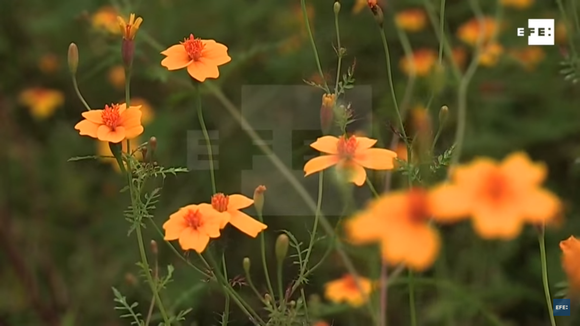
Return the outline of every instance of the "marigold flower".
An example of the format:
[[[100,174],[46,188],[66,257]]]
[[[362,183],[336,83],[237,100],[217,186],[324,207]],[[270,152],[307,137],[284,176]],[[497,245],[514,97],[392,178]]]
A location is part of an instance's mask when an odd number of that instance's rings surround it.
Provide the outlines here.
[[[184,250],[194,250],[199,253],[203,252],[207,246],[211,238],[216,238],[220,236],[220,227],[221,221],[213,216],[203,214],[198,205],[189,205],[181,208],[170,216],[168,221],[163,224],[163,228],[165,231],[165,235],[164,239],[169,241],[174,240],[179,240],[180,247]]]
[[[113,159],[114,154],[112,153],[108,142],[104,141],[97,141],[97,155],[102,156],[100,159],[103,163],[107,163],[111,164],[116,172],[120,173],[121,170],[117,161],[114,157]],[[130,139],[130,147],[132,151],[138,148],[141,144],[138,138]],[[134,156],[139,160],[143,159],[141,151],[137,151]],[[126,142],[122,142],[122,151],[126,153],[127,151],[127,146]]]
[[[64,96],[62,92],[58,90],[42,88],[31,88],[25,90],[20,93],[19,98],[20,103],[28,108],[32,116],[37,119],[45,119],[51,116],[57,108],[61,106],[64,102]]]
[[[268,226],[256,220],[250,216],[240,211],[240,210],[250,206],[255,202],[251,199],[241,194],[225,195],[222,193],[217,193],[212,196],[210,205],[205,203],[198,205],[203,212],[203,214],[216,219],[220,221],[220,228],[222,229],[229,223],[242,232],[254,238],[262,231],[266,229]]]
[[[184,39],[184,41],[170,47],[161,53],[167,57],[162,60],[161,65],[165,67],[169,70],[176,70],[186,68],[191,77],[201,82],[205,81],[206,78],[219,78],[219,73],[218,66],[228,63],[232,60],[227,53],[228,49],[225,45],[218,43],[213,40],[205,40],[194,38],[193,34],[190,34],[189,38]]]
[[[86,135],[100,140],[114,143],[118,143],[126,139],[131,139],[140,135],[144,130],[141,121],[142,114],[139,106],[132,106],[126,110],[126,104],[113,104],[110,106],[106,104],[104,110],[92,110],[83,112],[82,115],[85,119],[75,125],[75,129],[79,131],[80,135]]]
[[[575,295],[580,294],[580,240],[573,236],[570,236],[568,239],[561,241],[559,245],[562,252],[562,266],[564,271],[567,276],[569,285],[570,292]]]
[[[522,65],[525,70],[530,71],[534,70],[539,63],[545,58],[545,53],[540,46],[528,46],[522,49],[512,50],[510,53],[517,63]]]
[[[429,74],[432,70],[438,59],[438,56],[436,52],[430,49],[421,49],[414,51],[410,58],[406,56],[400,59],[400,68],[405,74],[410,75],[414,66],[416,76],[425,76]]]
[[[408,191],[391,192],[378,198],[371,202],[366,209],[360,212],[346,222],[345,227],[348,239],[355,244],[362,244],[378,242],[380,244],[383,260],[392,264],[404,264],[410,268],[418,271],[422,271],[430,267],[436,259],[440,246],[440,240],[437,231],[429,225],[429,221],[440,208],[440,204],[436,203],[429,192],[419,188],[415,188]]]
[[[409,9],[398,13],[395,17],[395,21],[398,26],[404,30],[411,32],[416,32],[420,31],[425,28],[427,22],[427,18],[424,11],[420,9]]]
[[[362,186],[366,180],[366,172],[364,168],[379,170],[389,170],[394,168],[394,158],[398,155],[394,152],[389,150],[377,148],[370,148],[376,144],[377,140],[365,137],[360,137],[353,135],[340,137],[330,136],[324,136],[319,138],[313,143],[310,146],[320,152],[327,154],[316,157],[308,161],[304,167],[305,177],[335,165],[340,169],[346,170],[350,173],[350,181],[354,183],[358,186]]]
[[[475,18],[472,19],[460,26],[457,32],[458,38],[467,44],[473,46],[477,45],[481,33],[482,37],[483,44],[484,44],[491,40],[495,33],[499,31],[499,26],[495,19],[488,17],[484,17],[482,23],[481,27],[479,19]]]
[[[117,19],[118,13],[113,7],[109,6],[101,7],[97,12],[93,14],[92,19],[91,18],[93,28],[100,30],[103,30],[111,34],[119,34],[119,29]]]
[[[534,1],[535,0],[501,0],[501,4],[506,7],[510,7],[519,10],[526,9],[533,5]]]
[[[492,67],[496,65],[504,51],[503,47],[500,44],[495,43],[489,44],[484,46],[480,54],[479,60],[479,64],[486,67]]]
[[[372,283],[369,279],[358,276],[358,286],[357,281],[353,275],[345,274],[340,278],[325,284],[325,297],[332,302],[337,303],[345,302],[354,307],[360,307],[365,303],[372,290]]]
[[[519,234],[524,223],[530,223],[536,225],[555,222],[561,209],[561,202],[553,193],[540,187],[546,177],[547,171],[545,165],[538,163],[533,163],[525,153],[517,152],[508,156],[500,163],[487,158],[477,159],[466,165],[455,168],[452,172],[452,183],[439,186],[431,191],[436,201],[439,205],[437,212],[439,221],[454,221],[471,215],[475,231],[484,239],[513,239]]]
[[[118,27],[125,40],[134,40],[135,36],[141,25],[144,20],[140,17],[134,18],[136,17],[134,13],[131,13],[127,23],[121,16],[117,16]]]

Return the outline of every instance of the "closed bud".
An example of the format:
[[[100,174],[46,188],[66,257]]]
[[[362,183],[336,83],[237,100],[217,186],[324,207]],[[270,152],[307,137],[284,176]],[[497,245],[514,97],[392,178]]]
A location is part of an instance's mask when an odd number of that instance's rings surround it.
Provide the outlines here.
[[[150,149],[152,153],[156,150],[157,144],[157,140],[154,136],[150,138],[148,142],[149,148]]]
[[[376,2],[376,0],[368,0],[368,4],[374,16],[375,20],[379,26],[379,27],[383,28],[384,17],[383,12],[381,8]]]
[[[340,12],[341,6],[340,2],[339,1],[335,1],[334,4],[333,9],[335,14],[338,14]]]
[[[289,237],[285,234],[281,234],[277,239],[275,245],[275,249],[276,257],[278,261],[278,263],[281,263],[286,257],[288,249],[289,241]]]
[[[67,60],[68,58],[68,64],[69,70],[74,76],[76,73],[78,68],[79,58],[78,48],[76,44],[72,42],[69,46],[68,51],[68,55]]]
[[[251,262],[249,257],[245,257],[243,260],[243,268],[246,274],[249,275],[250,272]]]
[[[324,94],[322,97],[322,102],[320,112],[321,129],[324,135],[330,132],[333,122],[334,118],[334,107],[336,103],[336,94]]]
[[[259,215],[261,215],[263,210],[264,200],[264,193],[267,189],[264,185],[260,185],[255,189],[253,198],[254,202],[254,206]]]
[[[151,249],[153,254],[156,255],[158,254],[158,246],[156,241],[155,240],[151,240],[150,245],[151,245]]]
[[[124,65],[126,69],[130,68],[132,65],[134,54],[135,47],[135,43],[134,40],[130,39],[130,40],[123,38],[121,46],[121,54]]]
[[[289,302],[289,306],[292,308],[296,306],[296,301],[292,300]]]
[[[447,106],[442,106],[439,112],[439,116],[438,117],[440,126],[444,125],[446,122],[448,118],[448,116],[449,110]]]
[[[269,305],[273,303],[273,300],[271,296],[267,293],[264,296],[264,301],[265,301],[267,305]]]

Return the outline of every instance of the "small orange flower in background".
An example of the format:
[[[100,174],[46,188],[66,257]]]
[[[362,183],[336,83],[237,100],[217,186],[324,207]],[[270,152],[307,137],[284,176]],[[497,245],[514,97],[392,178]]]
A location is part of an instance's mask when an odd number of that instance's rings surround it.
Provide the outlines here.
[[[516,9],[523,10],[521,9],[526,9],[530,7],[534,4],[534,0],[501,0],[501,4],[506,7],[510,7]]]
[[[19,102],[23,105],[29,108],[29,110],[32,116],[37,119],[45,119],[51,116],[57,108],[63,105],[64,101],[64,96],[62,92],[58,90],[41,88],[30,88],[21,92],[19,96]]]
[[[420,9],[409,9],[396,14],[395,19],[396,24],[401,28],[409,32],[416,32],[420,31],[424,29],[427,23],[427,19],[426,15],[424,11]]]
[[[92,25],[95,29],[105,31],[111,34],[120,34],[118,23],[117,19],[118,13],[113,7],[109,6],[101,7],[97,12],[93,14],[91,21],[92,21]]]
[[[449,202],[438,203],[433,200],[428,192],[418,187],[407,191],[392,192],[382,196],[369,203],[366,209],[358,213],[345,223],[345,228],[348,239],[354,244],[380,243],[383,260],[392,264],[404,264],[413,270],[422,271],[430,267],[434,262],[438,254],[440,246],[440,240],[437,231],[427,223],[440,209],[444,209]]]
[[[180,245],[183,250],[194,250],[199,253],[203,252],[207,246],[211,238],[216,238],[220,236],[220,227],[221,221],[211,216],[207,216],[202,213],[198,205],[189,205],[180,209],[175,213],[170,216],[168,221],[163,224],[163,228],[165,231],[165,235],[164,239],[169,241],[178,240]]]
[[[320,152],[329,155],[322,155],[309,160],[304,167],[305,176],[321,171],[335,165],[340,169],[350,172],[350,181],[354,183],[358,186],[362,186],[366,180],[366,172],[364,168],[379,170],[389,170],[394,168],[394,158],[398,155],[394,152],[389,150],[378,148],[370,148],[376,144],[377,140],[365,137],[352,135],[339,137],[331,136],[324,136],[319,138],[313,143],[310,146]]]
[[[545,165],[538,163],[533,163],[525,153],[517,152],[507,156],[501,163],[487,158],[476,159],[469,164],[455,168],[452,172],[451,183],[440,186],[432,190],[436,202],[449,203],[444,210],[437,211],[439,220],[449,218],[451,220],[472,215],[473,226],[476,232],[484,239],[512,239],[519,235],[525,222],[536,225],[547,224],[557,221],[562,206],[557,196],[541,187],[542,182],[546,179],[547,171]]]
[[[438,59],[438,56],[436,52],[430,49],[420,49],[413,52],[413,54],[410,58],[405,56],[400,61],[400,68],[405,74],[410,75],[413,66],[415,69],[415,73],[419,76],[425,76],[429,74],[432,70]]]
[[[105,163],[110,163],[116,171],[120,173],[121,171],[119,167],[118,163],[114,157],[113,159],[113,154],[110,149],[109,142],[99,141],[97,144],[97,155],[104,156],[99,159]],[[141,144],[138,138],[130,139],[130,144],[131,152],[138,148]],[[141,151],[137,151],[134,156],[139,160],[143,159]],[[121,142],[123,152],[127,152],[127,146],[126,142]]]
[[[317,321],[313,323],[312,326],[330,326],[330,324],[328,322],[324,321]]]
[[[144,130],[141,121],[142,114],[139,106],[132,106],[126,110],[126,104],[112,104],[111,106],[107,105],[101,110],[92,110],[83,112],[82,115],[85,119],[76,124],[75,129],[79,131],[80,135],[86,135],[100,140],[114,143],[118,143],[126,139],[130,139],[135,138],[141,134]]]
[[[291,53],[301,49],[303,43],[308,37],[308,33],[305,25],[303,22],[303,16],[301,6],[299,3],[293,5],[291,11],[286,11],[282,12],[283,16],[277,19],[276,23],[280,22],[282,29],[294,32],[299,29],[301,33],[295,33],[292,37],[282,44],[281,44],[279,49],[280,53],[285,54]],[[315,15],[314,6],[308,3],[306,6],[307,16],[309,21],[311,25]]]
[[[200,204],[199,207],[204,215],[220,221],[220,228],[224,228],[228,223],[230,224],[242,232],[254,238],[262,231],[268,228],[266,225],[256,220],[250,216],[240,211],[240,210],[251,206],[254,202],[253,200],[241,194],[225,195],[222,193],[217,193],[211,197],[211,204]]]
[[[568,239],[561,241],[559,245],[562,252],[562,266],[564,271],[567,276],[569,285],[569,289],[572,295],[576,295],[580,294],[580,240],[573,236],[570,236]]]
[[[123,66],[121,65],[117,65],[109,69],[108,75],[108,79],[111,84],[117,89],[119,90],[123,90],[125,86],[125,70]]]
[[[452,53],[453,59],[459,68],[463,68],[466,64],[467,54],[465,49],[461,47],[457,47],[452,50]]]
[[[537,46],[528,46],[521,49],[513,50],[510,53],[517,63],[522,65],[527,71],[533,71],[537,66],[546,56],[544,51],[541,47]]]
[[[484,45],[480,54],[479,60],[479,64],[486,67],[492,67],[496,65],[500,59],[502,54],[504,53],[504,49],[501,45],[497,43],[492,44]]]
[[[141,122],[143,126],[145,126],[152,122],[152,121],[155,116],[155,115],[154,111],[151,105],[146,99],[140,97],[136,97],[131,99],[131,103],[130,101],[131,106],[135,106],[140,107],[141,113],[142,113],[141,118]]]
[[[38,64],[39,66],[40,71],[46,74],[48,74],[56,72],[59,68],[59,63],[58,58],[55,54],[49,53],[48,54],[44,54],[40,59]]]
[[[560,21],[556,23],[555,30],[555,40],[557,44],[566,44],[568,41],[567,28],[565,23],[561,21]]]
[[[349,274],[346,274],[338,279],[327,283],[324,285],[325,289],[325,297],[333,303],[341,303],[345,302],[354,307],[360,307],[367,301],[372,289],[372,283],[369,279],[359,276],[358,280],[353,276]]]
[[[460,26],[457,32],[458,38],[467,44],[473,46],[477,45],[480,34],[483,34],[482,39],[483,44],[485,44],[491,40],[495,33],[499,31],[499,26],[495,19],[489,17],[485,17],[482,22],[482,26],[480,26],[480,21],[476,18],[474,18]]]
[[[225,45],[218,43],[213,40],[204,40],[197,38],[190,34],[189,38],[184,39],[181,43],[170,47],[161,53],[167,57],[162,60],[161,65],[165,67],[169,70],[176,70],[186,68],[191,77],[201,82],[205,81],[206,78],[219,78],[219,73],[218,66],[228,63],[232,60],[227,53],[228,49]]]
[[[361,12],[365,7],[372,8],[377,5],[379,1],[375,0],[355,0],[355,3],[352,9],[352,12],[353,14],[357,14]]]

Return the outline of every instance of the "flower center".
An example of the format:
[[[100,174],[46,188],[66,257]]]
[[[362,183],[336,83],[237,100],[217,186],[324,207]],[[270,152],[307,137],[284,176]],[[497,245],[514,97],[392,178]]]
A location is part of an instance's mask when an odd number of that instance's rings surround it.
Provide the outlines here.
[[[189,39],[185,38],[183,42],[180,43],[184,46],[184,47],[190,59],[195,61],[199,60],[202,56],[202,52],[204,48],[204,44],[202,43],[201,39],[198,39],[194,38],[193,34],[190,34]]]
[[[218,193],[214,195],[213,195],[211,199],[211,204],[214,209],[220,212],[224,212],[227,211],[229,200],[228,196],[227,196],[222,193]]]
[[[423,223],[430,218],[428,202],[427,198],[427,194],[425,190],[421,188],[412,188],[407,195],[407,201],[409,218],[411,222],[418,223]]]
[[[344,276],[343,277],[344,286],[348,289],[354,291],[359,291],[356,280],[352,275],[349,274]]]
[[[487,198],[492,202],[497,203],[505,198],[509,192],[508,185],[507,181],[504,175],[502,175],[500,171],[494,171],[489,174],[486,180],[484,188],[484,192]]]
[[[198,210],[189,210],[185,216],[184,218],[186,223],[187,227],[191,228],[195,230],[202,226],[202,217]]]
[[[345,136],[341,136],[337,144],[337,150],[340,157],[345,160],[349,160],[353,157],[357,147],[358,143],[358,142],[355,136],[351,136],[349,137]]]
[[[103,124],[107,126],[113,130],[120,124],[120,118],[119,105],[117,104],[112,104],[111,106],[107,105],[105,105],[105,107],[101,114],[101,117],[103,121]]]

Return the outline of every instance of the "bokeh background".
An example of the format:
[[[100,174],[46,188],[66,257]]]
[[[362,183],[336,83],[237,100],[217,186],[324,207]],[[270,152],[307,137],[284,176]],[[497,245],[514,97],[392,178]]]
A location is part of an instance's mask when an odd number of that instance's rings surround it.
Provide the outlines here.
[[[73,156],[106,154],[106,146],[93,139],[79,136],[73,128],[84,108],[75,94],[67,67],[67,46],[74,41],[80,49],[78,83],[85,98],[95,109],[124,99],[124,80],[116,16],[135,12],[145,20],[138,35],[131,95],[133,103],[143,104],[145,131],[137,143],[158,137],[157,161],[164,166],[191,166],[191,140],[186,132],[199,130],[189,78],[184,71],[168,72],[160,65],[160,51],[191,34],[228,45],[232,62],[220,68],[221,77],[212,82],[233,105],[279,117],[280,128],[292,128],[289,120],[318,122],[321,90],[296,92],[300,98],[268,97],[265,91],[248,103],[243,97],[243,85],[304,85],[302,79],[320,80],[298,0],[211,1],[159,0],[81,1],[0,0],[0,211],[0,326],[52,325],[126,325],[130,321],[120,319],[114,308],[112,285],[138,305],[144,315],[150,301],[149,290],[137,272],[138,251],[134,235],[127,237],[128,224],[121,214],[128,204],[127,194],[119,192],[125,182],[110,160],[66,161]],[[570,52],[565,29],[555,1],[522,1],[500,6],[501,30],[498,35],[499,48],[478,69],[469,89],[467,130],[463,160],[480,154],[498,158],[516,150],[526,150],[534,159],[545,161],[551,170],[548,185],[568,204],[563,225],[547,232],[549,279],[554,293],[563,279],[558,242],[580,231],[576,198],[579,178],[576,160],[580,152],[580,107],[578,87],[559,73],[564,54]],[[541,280],[539,252],[535,231],[528,227],[516,241],[487,243],[475,237],[468,224],[443,229],[445,240],[444,268],[429,272],[450,285],[440,293],[432,285],[421,285],[417,301],[421,325],[446,325],[449,315],[460,325],[490,325],[483,313],[496,315],[503,325],[548,325]],[[394,119],[382,46],[375,21],[363,0],[343,0],[340,16],[342,46],[346,48],[345,66],[356,62],[356,86],[371,90],[363,101],[371,100],[373,112],[371,130],[355,123],[351,131],[371,134],[388,145]],[[252,192],[241,184],[242,170],[252,170],[252,157],[259,152],[213,91],[202,87],[204,111],[210,129],[219,131],[218,188],[227,193],[242,192],[251,198]],[[175,265],[174,280],[162,294],[171,310],[193,309],[184,325],[217,325],[223,306],[223,296],[173,254],[154,230],[146,229],[146,239],[159,242],[159,265]],[[452,144],[455,127],[457,83],[433,72],[439,43],[430,24],[412,23],[418,30],[408,34],[419,65],[427,70],[419,76],[411,106],[426,106],[435,85],[446,85],[429,105],[435,127],[440,106],[448,105],[451,113],[436,151],[440,154]],[[195,168],[189,173],[157,181],[164,186],[154,219],[159,225],[180,206],[208,200],[211,195],[209,172]],[[323,305],[314,312],[319,319],[335,325],[369,325],[361,311],[332,306],[323,299],[323,284],[345,273],[345,268],[333,252],[304,289],[308,295],[320,295]],[[336,73],[334,21],[332,1],[306,1],[324,72],[330,82]],[[395,0],[382,3],[399,99],[408,81],[399,62],[404,56],[393,25],[393,15],[414,8],[423,9],[423,1]],[[466,66],[471,58],[472,47],[457,36],[458,30],[475,17],[466,0],[447,0],[446,22],[459,65]],[[225,250],[231,276],[242,275],[241,259],[247,255],[258,261],[257,241],[229,230],[216,246]],[[268,243],[272,254],[274,239],[282,229],[291,230],[302,242],[308,239],[312,216],[278,212],[266,217]],[[516,35],[516,27],[527,27],[527,18],[556,18],[556,46],[530,47]],[[389,317],[392,325],[408,325],[407,287],[395,286],[390,290]],[[304,145],[321,134],[316,130],[306,130],[293,141],[290,168],[300,170],[308,151]],[[274,212],[286,189],[282,181],[267,192],[267,206]],[[376,276],[360,253],[353,253],[362,274]],[[494,19],[498,7],[495,1],[481,1],[484,12]],[[231,325],[251,325],[234,306]],[[290,262],[285,271],[288,283],[297,271]],[[263,275],[256,267],[254,281],[263,290]],[[314,257],[320,257],[325,248],[324,239],[316,245]],[[340,196],[327,197],[326,206],[340,205]],[[381,188],[384,175],[375,174],[373,178]],[[264,176],[279,176],[275,170],[263,170]],[[242,289],[251,302],[251,291]]]

